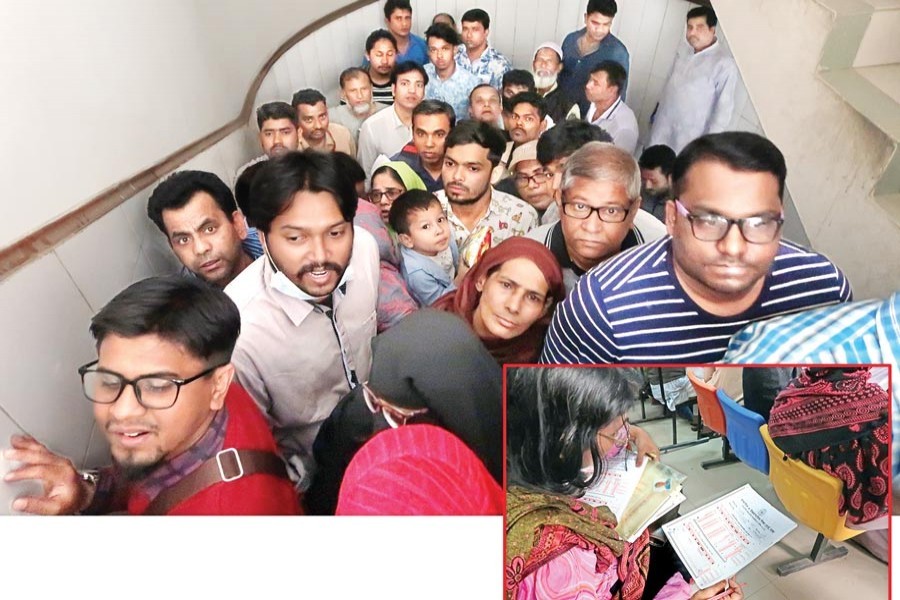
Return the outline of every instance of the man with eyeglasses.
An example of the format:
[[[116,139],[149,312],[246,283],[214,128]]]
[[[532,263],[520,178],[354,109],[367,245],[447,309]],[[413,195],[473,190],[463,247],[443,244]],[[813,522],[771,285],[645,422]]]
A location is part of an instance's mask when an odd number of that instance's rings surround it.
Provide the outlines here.
[[[849,281],[826,257],[780,238],[783,216],[782,202],[786,169],[783,155],[769,140],[747,131],[705,135],[690,143],[676,160],[673,172],[674,199],[666,205],[666,225],[669,236],[621,253],[584,276],[556,313],[546,339],[541,361],[549,363],[641,362],[645,363],[714,362],[722,358],[731,336],[748,323],[816,307],[849,301],[852,296]]]
[[[638,165],[631,155],[610,143],[602,142],[590,142],[568,157],[561,177],[560,218],[558,222],[542,226],[526,235],[548,246],[562,268],[567,292],[571,292],[583,274],[608,258],[622,251],[665,236],[666,230],[662,224],[640,208],[640,177]]]
[[[524,200],[537,210],[539,217],[543,217],[546,210],[554,201],[552,183],[553,175],[546,170],[537,159],[536,151],[537,141],[531,141],[517,147],[513,153],[510,162],[510,176],[501,180],[495,187],[497,190],[514,195]]]
[[[142,280],[119,293],[92,319],[90,330],[97,343],[98,359],[79,368],[83,393],[92,404],[97,426],[109,443],[113,465],[91,473],[79,473],[69,459],[54,453],[31,437],[14,437],[4,457],[24,464],[5,478],[9,481],[36,479],[44,483],[44,496],[16,499],[12,509],[35,514],[104,514],[116,511],[131,514],[225,515],[299,514],[299,503],[266,421],[247,393],[235,382],[231,356],[241,326],[238,310],[222,291],[196,279],[161,277]]]

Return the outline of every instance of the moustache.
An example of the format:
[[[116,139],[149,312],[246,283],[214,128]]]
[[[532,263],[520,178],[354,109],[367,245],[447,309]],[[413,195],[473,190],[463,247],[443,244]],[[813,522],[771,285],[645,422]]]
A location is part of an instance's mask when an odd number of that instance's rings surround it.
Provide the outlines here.
[[[343,273],[343,268],[338,264],[330,262],[326,262],[324,263],[307,265],[302,267],[297,274],[298,279],[304,275],[316,271],[331,270],[338,274]]]

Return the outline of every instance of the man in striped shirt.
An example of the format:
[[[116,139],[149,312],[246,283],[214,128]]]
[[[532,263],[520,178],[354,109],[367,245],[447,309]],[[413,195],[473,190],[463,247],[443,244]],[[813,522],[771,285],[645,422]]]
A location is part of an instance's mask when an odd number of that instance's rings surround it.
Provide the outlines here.
[[[770,141],[746,131],[706,135],[689,144],[677,158],[673,173],[675,199],[666,204],[666,225],[669,236],[619,254],[584,275],[571,295],[557,310],[546,339],[542,363],[677,362],[713,362],[722,358],[731,336],[748,323],[780,315],[851,300],[850,282],[826,257],[780,238],[783,221],[782,201],[786,168],[783,155]]]

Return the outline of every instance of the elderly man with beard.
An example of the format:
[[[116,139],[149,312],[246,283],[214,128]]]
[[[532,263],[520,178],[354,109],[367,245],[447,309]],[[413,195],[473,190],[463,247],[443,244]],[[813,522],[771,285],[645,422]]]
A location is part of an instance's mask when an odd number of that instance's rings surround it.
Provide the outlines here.
[[[359,201],[352,182],[342,174],[336,155],[304,150],[268,162],[258,172],[250,188],[254,202],[248,207],[248,216],[261,232],[266,253],[225,289],[240,310],[242,327],[233,357],[238,379],[268,416],[280,449],[291,466],[300,490],[308,487],[315,470],[311,446],[319,427],[343,395],[368,378],[371,358],[370,344],[376,332],[376,308],[379,279],[379,254],[375,240],[364,230],[352,226]]]
[[[537,93],[543,97],[547,113],[555,123],[560,123],[568,118],[577,119],[582,118],[577,102],[558,84],[558,77],[563,68],[562,58],[563,54],[562,48],[554,42],[545,42],[536,49],[533,59],[533,73]]]
[[[464,252],[468,240],[475,232],[491,231],[491,245],[495,246],[510,237],[523,235],[538,225],[537,211],[522,200],[496,190],[490,185],[491,170],[498,165],[505,143],[501,132],[491,125],[478,121],[468,120],[458,123],[446,139],[444,164],[442,174],[444,189],[436,194],[449,220],[460,251]]]
[[[342,105],[328,109],[328,115],[331,122],[339,124],[346,128],[353,135],[354,142],[358,142],[359,129],[363,121],[377,112],[384,109],[387,105],[373,101],[371,79],[366,71],[358,67],[350,67],[342,72],[339,79]],[[350,154],[355,156],[355,152]]]

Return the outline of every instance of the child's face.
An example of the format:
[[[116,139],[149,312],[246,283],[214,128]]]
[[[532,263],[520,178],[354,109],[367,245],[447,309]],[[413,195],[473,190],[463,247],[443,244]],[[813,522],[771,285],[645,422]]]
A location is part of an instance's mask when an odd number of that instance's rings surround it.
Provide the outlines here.
[[[439,203],[433,202],[426,210],[414,210],[408,215],[409,233],[399,235],[400,242],[406,247],[429,256],[434,256],[448,247],[450,243],[450,230],[447,218]]]

